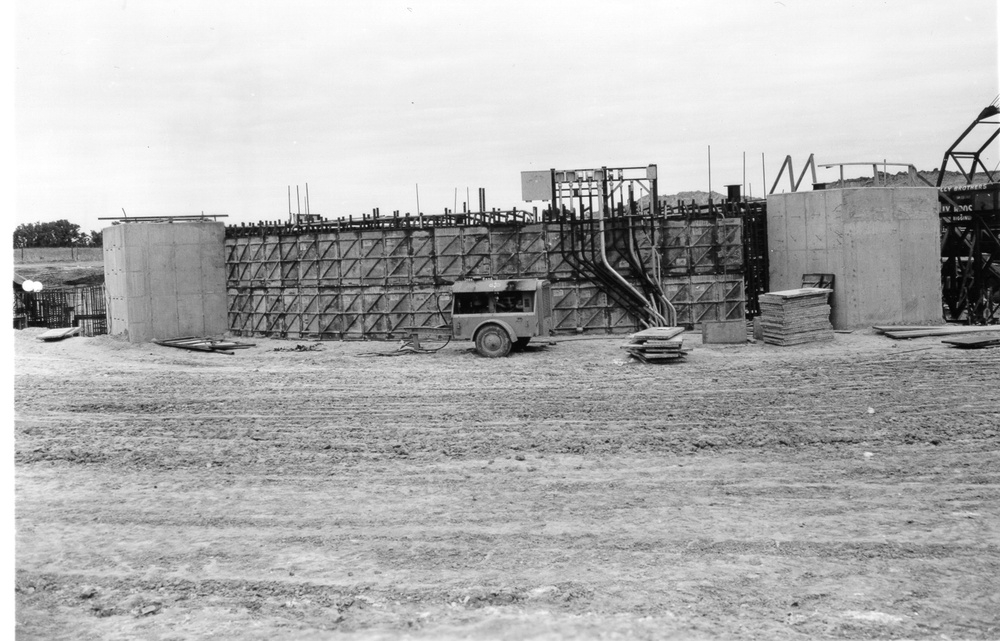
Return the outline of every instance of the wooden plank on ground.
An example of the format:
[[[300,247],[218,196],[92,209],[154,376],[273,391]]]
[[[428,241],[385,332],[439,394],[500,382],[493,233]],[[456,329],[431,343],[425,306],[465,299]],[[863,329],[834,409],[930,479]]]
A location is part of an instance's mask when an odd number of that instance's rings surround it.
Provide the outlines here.
[[[992,334],[980,334],[965,336],[961,336],[943,340],[942,343],[949,344],[955,347],[966,349],[977,349],[989,347],[1000,346],[1000,333]]]
[[[940,327],[930,327],[919,330],[889,331],[885,331],[885,336],[895,339],[904,339],[965,334],[989,332],[995,332],[999,329],[995,326],[942,326]]]
[[[57,328],[51,329],[37,336],[36,339],[48,342],[61,340],[79,333],[80,329],[79,327],[68,327],[64,328]]]

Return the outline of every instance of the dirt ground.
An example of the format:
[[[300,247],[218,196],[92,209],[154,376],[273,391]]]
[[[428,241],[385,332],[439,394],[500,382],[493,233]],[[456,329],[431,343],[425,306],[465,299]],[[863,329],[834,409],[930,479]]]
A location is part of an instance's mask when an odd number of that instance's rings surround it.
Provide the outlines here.
[[[256,346],[231,356],[133,344],[107,336],[42,343],[33,329],[15,332],[16,631],[18,639],[384,639],[883,638],[1000,639],[1000,349],[960,351],[931,338],[896,342],[868,331],[836,335],[835,342],[798,347],[701,345],[697,334],[685,335],[696,346],[685,362],[646,366],[624,358],[624,336],[547,341],[504,359],[480,359],[467,343],[452,343],[435,354],[391,356],[396,343],[326,342],[316,351],[274,351],[297,342],[257,339]]]

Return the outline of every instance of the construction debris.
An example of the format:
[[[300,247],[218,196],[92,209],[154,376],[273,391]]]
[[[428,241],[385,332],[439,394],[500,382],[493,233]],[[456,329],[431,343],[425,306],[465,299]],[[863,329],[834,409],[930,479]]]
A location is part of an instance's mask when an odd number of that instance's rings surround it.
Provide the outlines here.
[[[57,341],[79,334],[80,328],[78,327],[67,327],[65,328],[59,328],[51,329],[37,336],[36,339],[48,342]]]
[[[243,349],[252,347],[256,344],[243,343],[200,337],[183,337],[171,339],[153,339],[153,343],[160,345],[195,351],[211,352],[231,355],[235,354],[234,349]]]
[[[830,318],[831,309],[827,301],[832,290],[824,288],[801,288],[797,289],[764,293],[759,298],[764,342],[771,344],[783,346],[795,345],[818,341],[833,341],[834,333]]]
[[[276,347],[271,351],[282,352],[295,352],[318,351],[322,349],[321,345],[318,342],[310,345],[297,344],[293,347]]]
[[[917,338],[988,332],[1000,332],[1000,326],[978,326],[956,325],[945,325],[943,326],[872,326],[875,331],[893,339],[904,339]]]
[[[682,358],[691,350],[683,348],[683,339],[681,335],[686,329],[682,327],[654,327],[632,334],[628,343],[620,347],[627,351],[631,357],[644,363],[661,362]]]

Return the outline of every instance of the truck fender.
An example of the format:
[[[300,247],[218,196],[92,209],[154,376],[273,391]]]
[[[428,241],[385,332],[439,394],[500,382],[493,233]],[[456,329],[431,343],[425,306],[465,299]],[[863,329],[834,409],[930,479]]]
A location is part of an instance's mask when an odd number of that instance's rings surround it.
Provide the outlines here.
[[[508,335],[512,343],[517,340],[517,336],[512,327],[505,321],[497,319],[490,319],[484,321],[477,325],[471,335],[475,337],[483,326],[492,324],[497,325],[504,329]]]

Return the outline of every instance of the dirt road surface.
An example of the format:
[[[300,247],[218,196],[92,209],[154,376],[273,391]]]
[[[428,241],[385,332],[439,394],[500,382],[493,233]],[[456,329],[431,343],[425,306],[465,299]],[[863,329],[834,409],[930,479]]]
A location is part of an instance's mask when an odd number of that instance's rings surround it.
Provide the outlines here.
[[[625,359],[621,337],[543,342],[505,359],[480,359],[467,343],[449,345],[435,354],[390,356],[396,343],[326,342],[316,351],[274,351],[297,343],[265,339],[231,356],[140,345],[105,336],[43,344],[32,329],[15,332],[16,630],[18,639],[429,639],[877,638],[1000,639],[1000,349],[969,351],[945,347],[938,338],[898,342],[865,331],[836,335],[835,342],[791,348],[764,345],[704,346],[689,333],[696,347],[685,362],[648,366]]]

